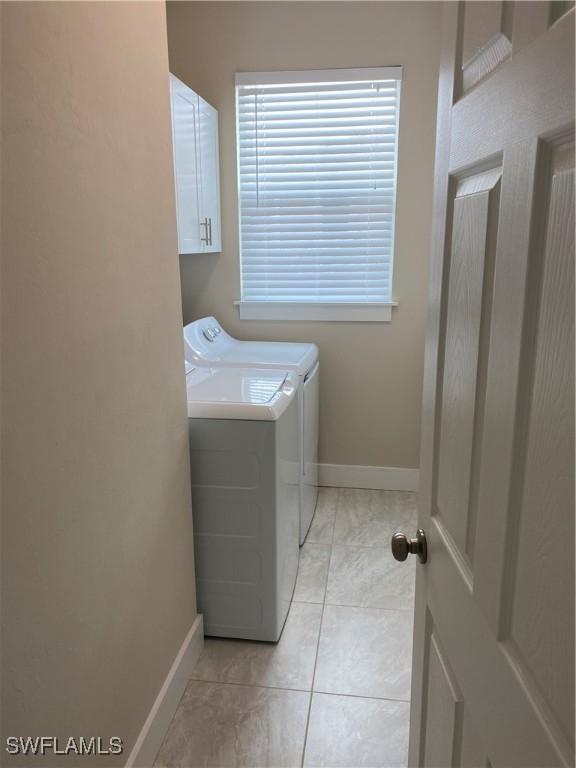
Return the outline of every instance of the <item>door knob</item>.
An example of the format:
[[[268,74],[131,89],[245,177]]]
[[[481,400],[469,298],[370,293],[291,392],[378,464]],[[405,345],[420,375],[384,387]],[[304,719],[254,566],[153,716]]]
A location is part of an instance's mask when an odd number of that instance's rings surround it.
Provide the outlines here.
[[[406,535],[399,531],[393,534],[391,541],[391,546],[393,557],[399,561],[405,561],[409,554],[416,554],[422,564],[427,561],[427,540],[424,530],[418,529],[416,534],[416,538],[408,539]]]

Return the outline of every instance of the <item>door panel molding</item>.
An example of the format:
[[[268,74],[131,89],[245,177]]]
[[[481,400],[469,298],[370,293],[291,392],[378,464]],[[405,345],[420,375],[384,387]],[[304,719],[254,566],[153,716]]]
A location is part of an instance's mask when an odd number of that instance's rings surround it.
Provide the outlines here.
[[[439,640],[432,628],[429,645],[427,698],[427,708],[428,714],[424,753],[426,766],[441,766],[455,765],[461,752],[462,732],[463,699],[447,659],[441,650]]]

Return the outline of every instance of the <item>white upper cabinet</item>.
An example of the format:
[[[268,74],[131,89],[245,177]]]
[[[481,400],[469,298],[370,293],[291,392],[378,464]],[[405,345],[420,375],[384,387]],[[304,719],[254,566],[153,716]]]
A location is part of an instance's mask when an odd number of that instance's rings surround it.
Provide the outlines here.
[[[203,251],[203,244],[200,239],[200,228],[199,195],[200,185],[198,151],[198,96],[182,83],[171,75],[171,90],[172,124],[178,236],[179,253],[197,253]]]
[[[179,254],[188,254],[221,251],[218,127],[218,112],[181,81],[170,74],[175,178]]]
[[[220,217],[219,162],[218,129],[218,111],[200,97],[198,110],[199,120],[200,174],[201,179],[200,192],[200,199],[201,225],[205,217],[207,219],[208,235],[209,243],[205,250],[217,252],[221,250]]]

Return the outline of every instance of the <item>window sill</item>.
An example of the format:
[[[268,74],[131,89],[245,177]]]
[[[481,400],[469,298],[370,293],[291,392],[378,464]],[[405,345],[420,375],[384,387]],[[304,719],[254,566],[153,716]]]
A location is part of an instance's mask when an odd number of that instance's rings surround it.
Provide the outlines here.
[[[256,302],[236,301],[238,307],[241,320],[316,321],[369,322],[390,322],[392,318],[392,308],[397,306],[397,302],[385,303],[322,303],[270,302],[260,301]]]

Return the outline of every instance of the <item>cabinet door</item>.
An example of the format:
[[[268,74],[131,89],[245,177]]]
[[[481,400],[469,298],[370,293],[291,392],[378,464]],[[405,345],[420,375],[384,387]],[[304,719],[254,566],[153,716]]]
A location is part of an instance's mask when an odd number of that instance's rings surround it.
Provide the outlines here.
[[[220,197],[219,174],[218,111],[199,97],[199,133],[200,167],[201,180],[200,185],[200,200],[199,205],[201,225],[207,229],[207,244],[203,246],[203,252],[221,252]]]
[[[200,174],[198,145],[199,133],[198,96],[183,83],[171,75],[172,122],[178,237],[179,253],[183,254],[203,252],[204,244],[200,238],[201,233],[199,205]]]

